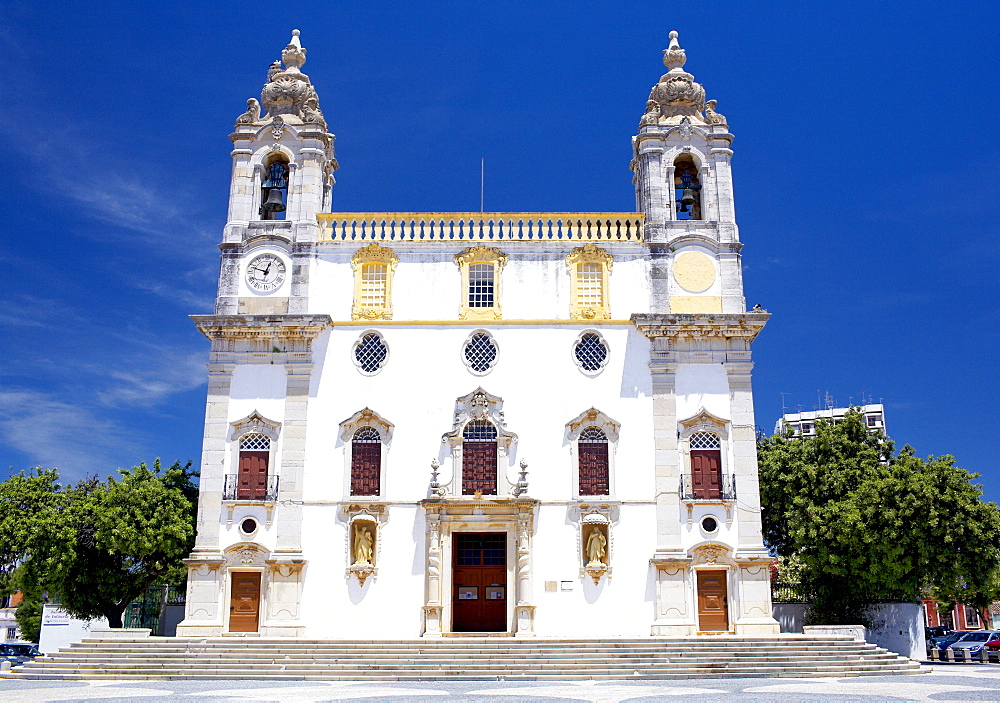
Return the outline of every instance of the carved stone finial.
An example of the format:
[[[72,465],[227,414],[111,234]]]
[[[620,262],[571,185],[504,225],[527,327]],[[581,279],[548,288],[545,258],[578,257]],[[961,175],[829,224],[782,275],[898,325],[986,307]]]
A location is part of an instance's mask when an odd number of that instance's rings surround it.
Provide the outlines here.
[[[656,123],[676,124],[678,117],[689,117],[701,123],[705,99],[705,92],[703,87],[693,80],[693,76],[683,70],[686,59],[686,54],[677,41],[677,32],[670,32],[670,45],[663,53],[663,61],[668,70],[653,88],[649,97],[649,102],[655,102],[659,107],[660,116]],[[642,126],[653,124],[648,102],[646,114],[651,117],[644,116]]]
[[[323,115],[319,112],[318,97],[307,76],[299,70],[305,62],[306,51],[301,45],[298,30],[294,30],[291,40],[282,52],[283,70],[280,62],[273,63],[268,72],[268,81],[261,92],[261,102],[267,110],[267,118],[279,115],[294,115],[302,119],[307,115],[305,109],[308,101],[315,100],[309,105],[313,122],[320,123]]]
[[[520,468],[518,480],[511,493],[516,497],[527,494],[528,488],[527,472],[528,464],[526,460],[522,459],[520,462]]]
[[[236,121],[237,124],[254,124],[260,120],[260,104],[256,99],[252,98],[247,100],[247,104],[248,108],[246,112],[239,116]]]
[[[306,61],[306,51],[302,46],[299,38],[300,30],[293,30],[291,39],[282,52],[282,59],[288,72],[297,72]]]
[[[715,111],[717,100],[710,100],[705,103],[705,122],[710,125],[715,124],[726,126],[728,126],[725,116]]]
[[[668,48],[663,51],[663,63],[670,71],[681,71],[686,61],[686,53],[680,46],[678,40],[678,31],[671,31],[669,34],[670,42]]]

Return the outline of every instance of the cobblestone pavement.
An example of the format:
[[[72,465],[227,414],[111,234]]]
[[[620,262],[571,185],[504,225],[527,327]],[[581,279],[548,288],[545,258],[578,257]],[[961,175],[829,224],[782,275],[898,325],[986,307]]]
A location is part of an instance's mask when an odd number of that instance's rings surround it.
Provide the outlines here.
[[[295,701],[468,701],[514,703],[525,701],[595,701],[611,703],[629,701],[1000,701],[1000,665],[962,664],[932,664],[930,674],[898,676],[802,679],[798,678],[707,679],[656,681],[517,682],[513,681],[477,682],[385,682],[221,681],[69,682],[0,680],[0,700],[11,703],[53,701],[139,701],[149,703],[164,701]]]

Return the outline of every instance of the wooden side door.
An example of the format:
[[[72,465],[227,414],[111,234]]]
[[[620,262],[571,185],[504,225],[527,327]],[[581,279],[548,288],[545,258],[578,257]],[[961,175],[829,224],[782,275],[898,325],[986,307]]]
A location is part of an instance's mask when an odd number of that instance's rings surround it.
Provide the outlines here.
[[[232,572],[231,591],[230,621],[229,632],[257,632],[259,625],[261,578],[260,572]]]
[[[237,496],[237,500],[265,500],[268,472],[269,451],[240,451]]]
[[[727,570],[698,570],[697,575],[697,591],[699,626],[699,631],[729,631],[727,587]]]
[[[694,499],[716,499],[721,498],[721,452],[717,450],[700,450],[694,449],[690,452],[692,484]]]

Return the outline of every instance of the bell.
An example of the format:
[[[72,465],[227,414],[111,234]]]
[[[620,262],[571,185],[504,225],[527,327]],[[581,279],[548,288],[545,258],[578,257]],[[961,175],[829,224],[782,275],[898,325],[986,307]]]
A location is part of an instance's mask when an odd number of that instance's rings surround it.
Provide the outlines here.
[[[269,189],[267,198],[263,204],[262,210],[266,212],[282,212],[286,210],[286,208],[282,198],[281,190],[276,188]]]
[[[688,212],[691,206],[695,205],[695,199],[694,190],[691,188],[685,188],[682,193],[682,196],[680,200],[681,207],[680,212]]]

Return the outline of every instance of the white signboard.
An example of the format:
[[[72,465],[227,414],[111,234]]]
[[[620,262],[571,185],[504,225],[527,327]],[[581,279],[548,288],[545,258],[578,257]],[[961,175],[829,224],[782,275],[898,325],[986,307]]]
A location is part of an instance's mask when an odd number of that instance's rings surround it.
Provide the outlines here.
[[[68,625],[70,621],[70,616],[66,611],[59,607],[46,605],[43,610],[42,621],[41,625]]]

